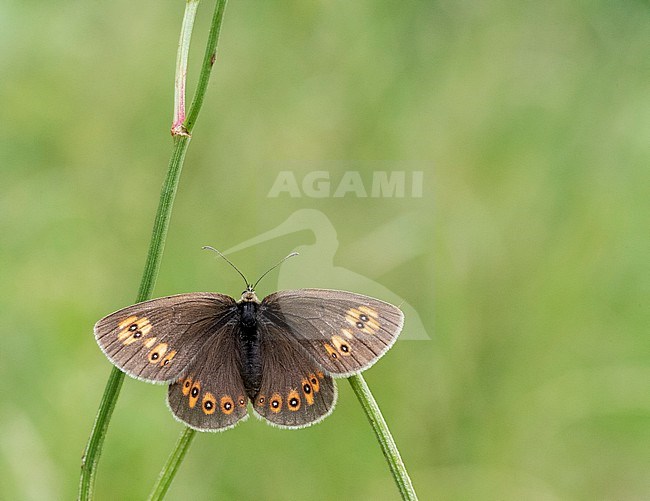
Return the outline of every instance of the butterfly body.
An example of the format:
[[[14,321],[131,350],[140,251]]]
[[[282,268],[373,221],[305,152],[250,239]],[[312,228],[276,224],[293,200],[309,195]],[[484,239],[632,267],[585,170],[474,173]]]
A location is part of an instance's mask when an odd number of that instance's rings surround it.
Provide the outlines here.
[[[230,296],[214,293],[189,293],[155,299],[127,307],[103,318],[95,326],[95,339],[109,359],[119,368],[131,376],[151,382],[169,383],[168,405],[177,419],[198,430],[217,431],[228,429],[247,416],[249,400],[255,414],[274,425],[289,428],[304,427],[322,420],[333,410],[337,395],[333,377],[349,376],[366,369],[378,360],[395,341],[403,326],[403,314],[397,307],[376,299],[349,292],[321,289],[301,289],[274,292],[260,301],[250,285],[237,302]]]
[[[240,372],[248,398],[252,400],[259,391],[262,377],[262,362],[261,341],[257,325],[257,319],[258,307],[260,303],[255,294],[252,290],[247,289],[242,295],[242,298],[237,302],[237,306],[239,317],[240,328],[239,333],[241,357],[241,365]]]

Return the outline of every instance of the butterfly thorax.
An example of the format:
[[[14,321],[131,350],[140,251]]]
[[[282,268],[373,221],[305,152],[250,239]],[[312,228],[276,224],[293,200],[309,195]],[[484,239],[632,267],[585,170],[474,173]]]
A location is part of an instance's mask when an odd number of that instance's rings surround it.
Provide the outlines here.
[[[252,400],[256,396],[260,389],[262,374],[262,363],[261,342],[257,327],[257,311],[260,303],[253,290],[249,288],[242,294],[242,298],[237,302],[237,306],[239,314],[240,326],[239,334],[240,338],[241,362],[241,374],[248,397]]]

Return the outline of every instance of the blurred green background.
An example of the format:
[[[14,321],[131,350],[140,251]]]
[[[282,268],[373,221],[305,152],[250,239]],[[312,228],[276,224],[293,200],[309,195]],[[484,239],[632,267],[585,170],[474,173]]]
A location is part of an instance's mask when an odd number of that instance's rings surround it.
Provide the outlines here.
[[[627,2],[231,1],[226,13],[217,65],[186,161],[155,296],[201,290],[240,294],[241,278],[200,247],[207,244],[226,249],[279,226],[302,209],[323,215],[335,231],[333,265],[383,286],[414,309],[431,340],[399,342],[366,376],[394,435],[421,499],[463,500],[646,499],[650,494],[650,372],[649,309],[650,203],[650,14],[647,2]],[[184,2],[63,2],[4,2],[0,7],[0,169],[0,257],[2,350],[0,356],[0,496],[4,499],[70,499],[76,496],[80,459],[111,367],[93,340],[92,327],[98,318],[133,301],[138,287],[160,189],[171,150],[170,130],[175,52]],[[347,382],[341,379],[338,409],[320,425],[296,432],[275,429],[252,419],[227,433],[198,435],[170,490],[169,499],[397,499],[397,493],[377,443]],[[149,491],[182,428],[165,408],[165,388],[126,379],[109,431],[95,484],[98,499],[142,499]],[[313,197],[267,196],[280,171],[291,171],[298,180],[318,169],[329,172],[334,190],[344,171],[358,171],[368,190],[375,171],[424,171],[421,197]],[[251,278],[296,247],[323,243],[307,223],[286,234],[231,256]],[[190,90],[195,82],[213,4],[206,2],[199,11],[191,59]],[[290,263],[303,285],[317,285],[324,272],[297,258]],[[262,296],[277,288],[277,271],[258,287]]]

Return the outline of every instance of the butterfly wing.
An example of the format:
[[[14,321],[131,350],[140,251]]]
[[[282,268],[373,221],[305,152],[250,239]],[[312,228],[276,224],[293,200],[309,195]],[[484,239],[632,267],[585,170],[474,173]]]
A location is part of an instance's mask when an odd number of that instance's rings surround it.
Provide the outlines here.
[[[261,303],[259,316],[273,323],[284,327],[317,364],[330,374],[336,376],[348,376],[359,372],[371,366],[392,346],[402,329],[404,318],[400,309],[388,303],[366,296],[344,291],[321,289],[296,289],[276,292],[266,297]]]
[[[262,374],[260,389],[253,402],[253,408],[256,414],[264,418],[272,424],[280,427],[295,428],[305,427],[318,422],[331,413],[336,401],[336,387],[332,378],[321,370],[302,350],[287,332],[273,322],[257,322],[261,340]]]
[[[187,371],[188,367],[214,333],[236,315],[236,305],[235,300],[226,295],[207,293],[190,293],[158,298],[133,305],[108,315],[95,324],[94,333],[99,346],[114,365],[131,376],[151,382],[170,382],[176,380]]]
[[[192,362],[185,376],[169,386],[167,399],[169,407],[176,418],[193,428],[202,431],[222,431],[231,427],[247,415],[247,406],[248,400],[240,373],[241,361],[241,353],[238,342],[239,327],[236,321],[232,321],[219,329],[219,331],[202,350],[201,355]]]

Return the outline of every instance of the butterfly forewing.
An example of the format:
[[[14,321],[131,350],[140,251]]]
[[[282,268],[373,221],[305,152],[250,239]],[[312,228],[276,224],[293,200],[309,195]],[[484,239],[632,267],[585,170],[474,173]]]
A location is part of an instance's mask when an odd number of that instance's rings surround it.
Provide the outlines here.
[[[388,303],[362,295],[343,291],[319,289],[298,289],[276,292],[266,297],[261,303],[259,316],[269,322],[283,326],[310,357],[314,360],[327,372],[336,376],[345,376],[360,372],[375,363],[394,343],[403,326],[403,313],[396,307]]]
[[[247,406],[248,400],[240,374],[241,354],[238,343],[239,327],[235,320],[220,328],[217,335],[210,340],[182,378],[170,386],[168,392],[168,404],[174,415],[180,420],[193,428],[204,431],[220,431],[233,426],[247,415]]]
[[[105,317],[96,323],[94,330],[98,344],[111,361],[121,370],[134,377],[153,382],[168,382],[176,380],[187,371],[189,364],[201,353],[204,346],[211,336],[236,315],[236,303],[230,296],[208,293],[191,293],[165,297],[143,302],[120,310]]]
[[[262,377],[260,389],[253,402],[254,411],[274,425],[291,428],[303,427],[318,422],[331,413],[336,402],[336,387],[331,377],[322,371],[318,365],[305,354],[288,332],[271,322],[258,324],[262,342],[261,350],[262,356]]]

